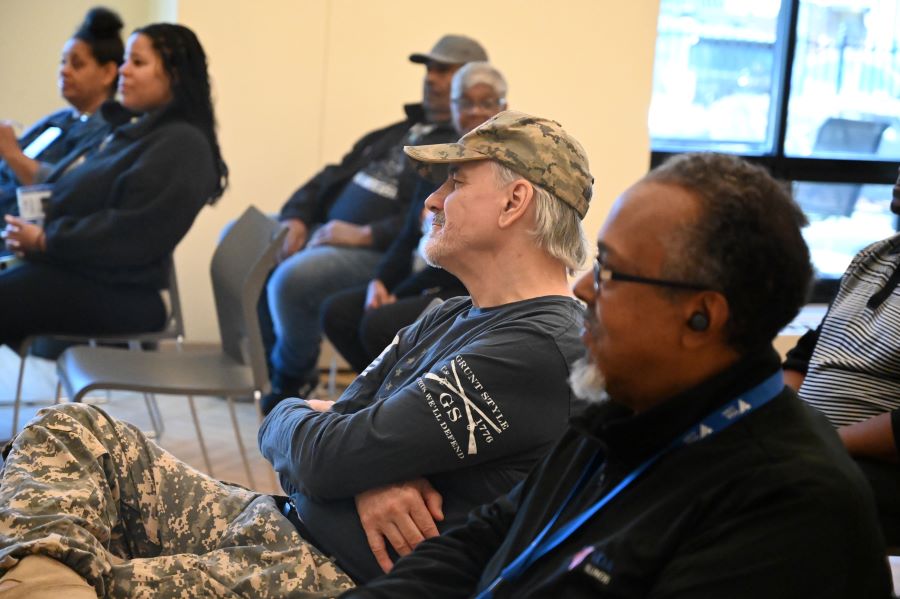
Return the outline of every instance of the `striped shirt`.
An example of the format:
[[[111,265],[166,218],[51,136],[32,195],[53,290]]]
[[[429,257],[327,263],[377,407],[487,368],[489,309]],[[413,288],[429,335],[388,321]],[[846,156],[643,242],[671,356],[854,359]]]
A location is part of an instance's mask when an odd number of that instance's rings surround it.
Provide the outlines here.
[[[856,423],[900,408],[900,289],[896,288],[875,308],[867,306],[871,297],[884,288],[888,280],[900,264],[900,234],[868,246],[856,255],[842,278],[839,290],[819,328],[817,343],[810,359],[806,377],[799,391],[799,397],[825,414],[835,427]]]

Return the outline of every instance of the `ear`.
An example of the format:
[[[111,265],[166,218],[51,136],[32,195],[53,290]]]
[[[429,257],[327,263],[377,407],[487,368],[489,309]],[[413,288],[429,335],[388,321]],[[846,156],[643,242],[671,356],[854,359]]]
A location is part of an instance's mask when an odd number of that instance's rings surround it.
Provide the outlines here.
[[[724,295],[716,291],[704,291],[698,293],[689,301],[684,304],[682,341],[685,347],[695,348],[712,343],[725,343],[724,331],[730,316],[730,308]],[[692,327],[690,323],[696,314],[701,314],[706,320],[707,325],[702,328]]]
[[[498,224],[500,228],[507,228],[524,218],[534,198],[534,188],[531,183],[524,179],[518,179],[508,185],[504,192],[505,193],[501,210]]]

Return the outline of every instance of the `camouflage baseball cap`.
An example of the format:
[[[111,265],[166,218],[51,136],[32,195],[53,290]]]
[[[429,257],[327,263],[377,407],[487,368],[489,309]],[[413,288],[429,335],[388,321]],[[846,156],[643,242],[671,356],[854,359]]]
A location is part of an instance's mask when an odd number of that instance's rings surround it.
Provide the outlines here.
[[[569,135],[558,122],[515,111],[503,111],[465,135],[455,143],[403,147],[405,153],[422,166],[492,159],[514,171],[532,183],[540,186],[576,210],[582,219],[586,214],[592,194],[593,181],[585,151],[579,142]]]

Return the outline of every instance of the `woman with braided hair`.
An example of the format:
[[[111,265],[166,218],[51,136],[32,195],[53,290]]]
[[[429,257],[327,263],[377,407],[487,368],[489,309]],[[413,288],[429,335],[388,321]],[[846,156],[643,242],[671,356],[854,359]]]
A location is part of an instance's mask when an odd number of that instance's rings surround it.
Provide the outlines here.
[[[193,31],[181,25],[161,23],[138,28],[128,39],[118,85],[122,103],[109,102],[102,107],[103,116],[114,128],[94,155],[62,176],[53,187],[42,226],[7,214],[6,245],[22,259],[21,266],[0,272],[0,343],[16,346],[25,336],[46,332],[81,334],[108,334],[154,330],[164,325],[165,307],[158,291],[167,285],[171,254],[205,204],[217,201],[227,185],[227,170],[217,142],[205,53]]]

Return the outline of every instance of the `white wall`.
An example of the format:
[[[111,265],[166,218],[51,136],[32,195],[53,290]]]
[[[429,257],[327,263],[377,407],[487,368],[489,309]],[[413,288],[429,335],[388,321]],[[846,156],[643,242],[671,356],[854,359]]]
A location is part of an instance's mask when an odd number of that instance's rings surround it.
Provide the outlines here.
[[[464,33],[480,40],[510,83],[510,107],[558,120],[586,146],[596,180],[594,200],[584,226],[594,236],[616,195],[646,171],[649,163],[648,116],[658,1],[564,0],[552,4],[541,0],[453,0],[269,0],[251,3],[234,0],[134,0],[107,3],[123,12],[129,30],[146,19],[177,13],[177,20],[195,29],[207,51],[213,80],[222,149],[232,173],[230,189],[216,207],[204,210],[176,254],[190,341],[214,340],[217,336],[207,268],[219,231],[250,202],[275,213],[292,191],[327,161],[336,161],[362,133],[402,118],[401,105],[420,98],[422,67],[406,61],[411,52],[428,50],[443,33]],[[58,49],[93,2],[40,0],[0,0],[0,77],[17,82],[15,98],[5,90],[0,101],[0,117],[29,122],[59,105],[53,84]],[[40,38],[24,44],[30,30],[41,30]],[[29,49],[40,45],[42,59]],[[15,32],[17,44],[6,39]]]

